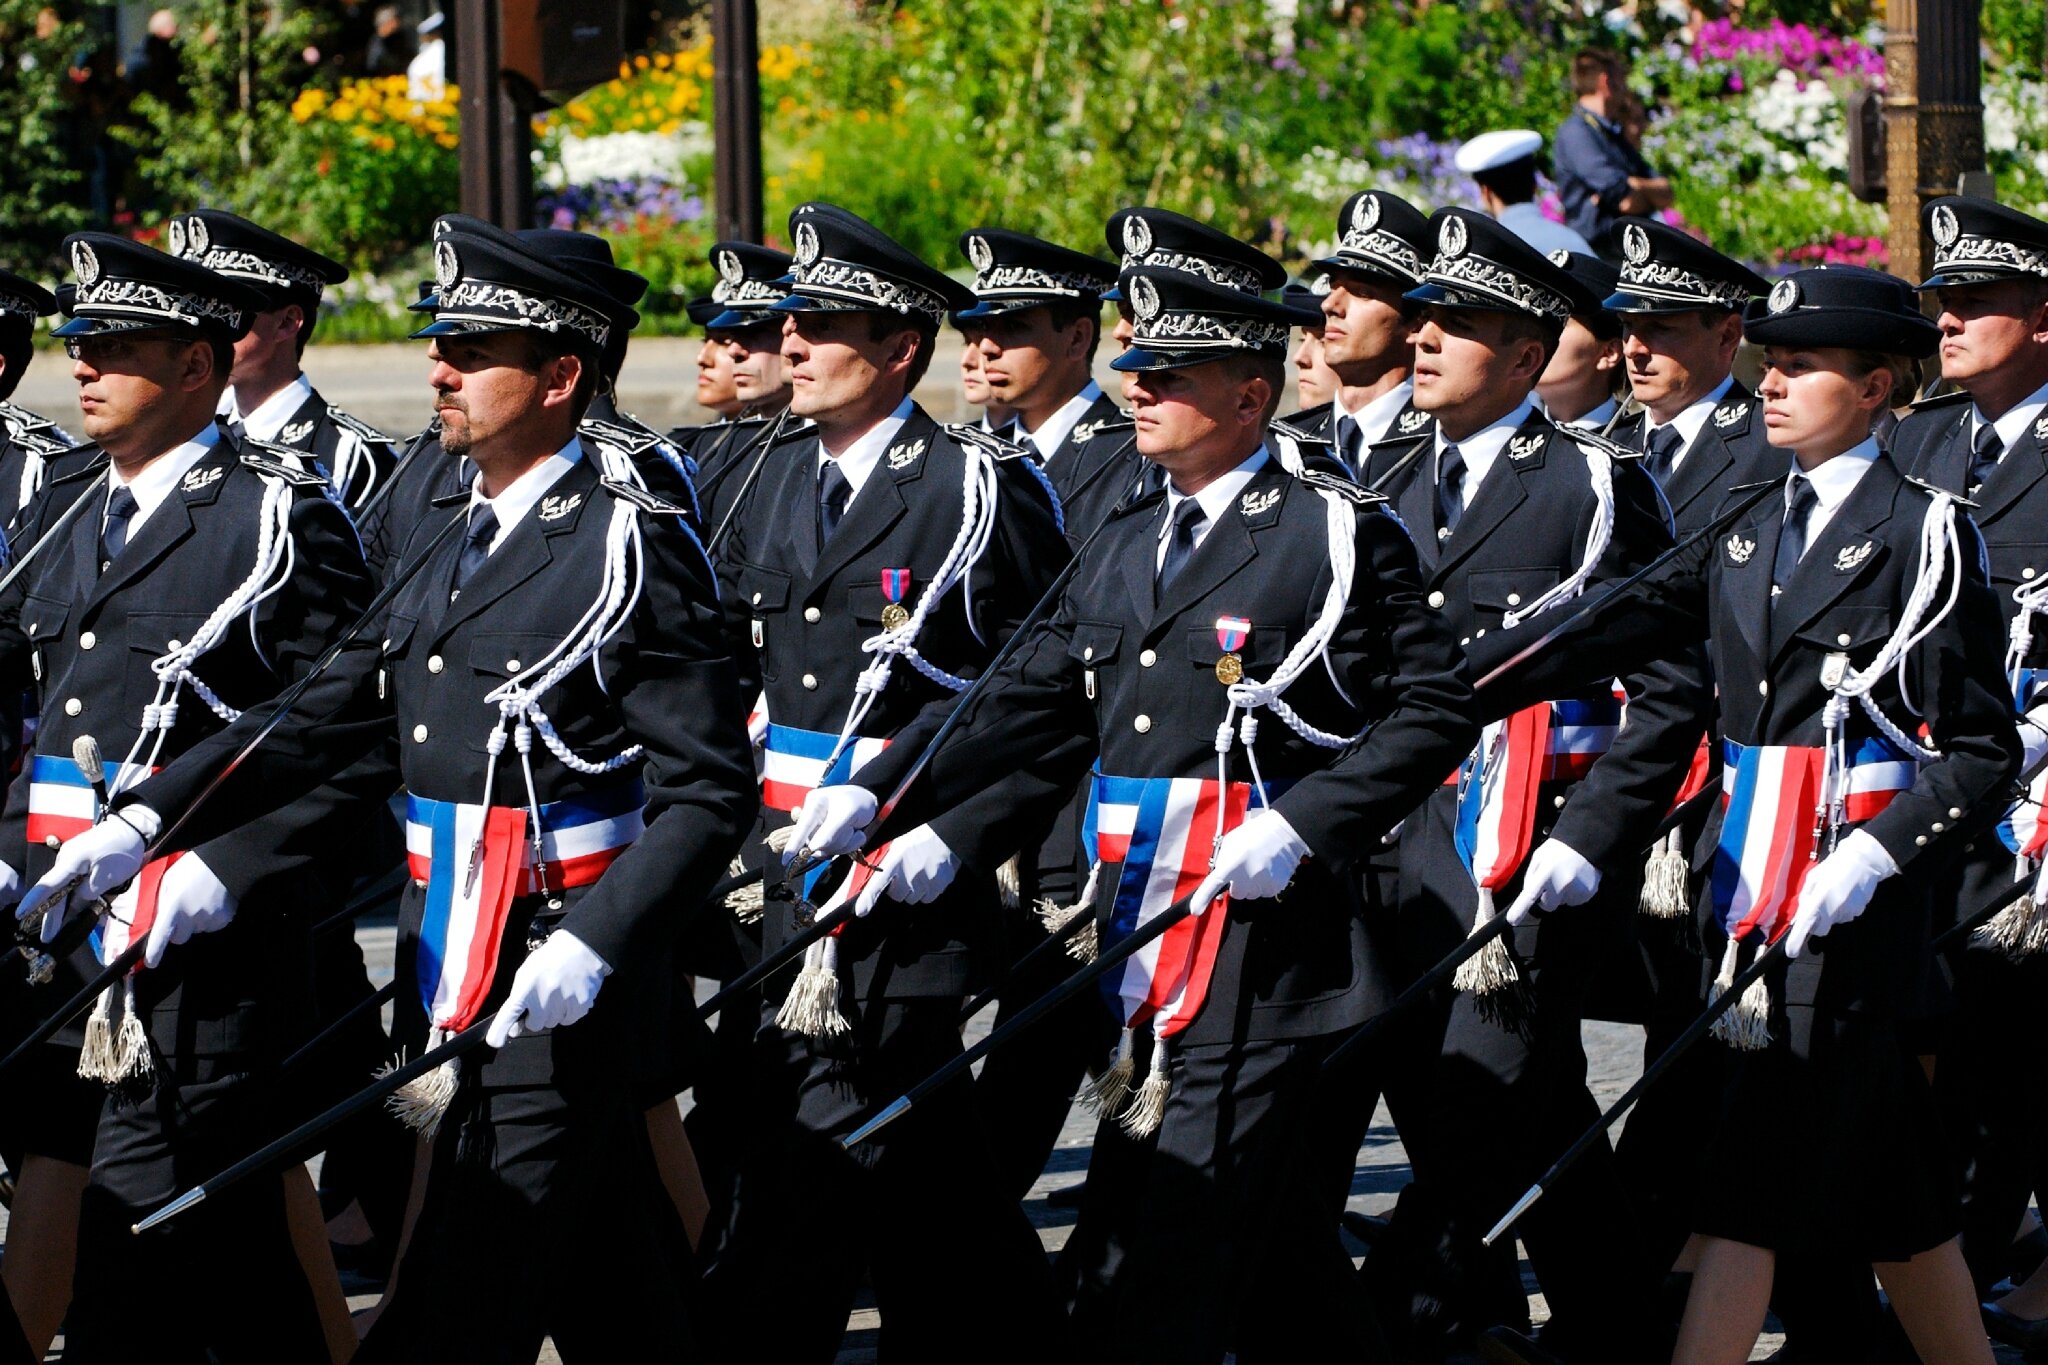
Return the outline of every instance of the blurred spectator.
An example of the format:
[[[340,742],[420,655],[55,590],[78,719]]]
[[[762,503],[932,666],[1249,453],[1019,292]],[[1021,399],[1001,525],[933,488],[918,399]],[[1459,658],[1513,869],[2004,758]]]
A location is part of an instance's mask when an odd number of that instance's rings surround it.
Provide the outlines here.
[[[419,51],[407,68],[409,99],[420,102],[431,102],[443,97],[446,84],[446,47],[441,33],[446,19],[441,12],[432,13],[418,25]]]
[[[396,5],[384,5],[375,10],[372,35],[365,55],[364,74],[375,77],[405,75],[416,52],[414,41],[407,31],[399,9]]]
[[[1462,143],[1453,157],[1457,169],[1475,177],[1484,210],[1517,236],[1546,255],[1560,249],[1585,255],[1594,254],[1586,240],[1570,227],[1549,220],[1535,202],[1537,186],[1537,155],[1541,148],[1541,135],[1531,129],[1490,131]]]
[[[130,97],[147,95],[174,107],[184,107],[185,97],[182,82],[182,59],[177,42],[179,28],[176,14],[171,9],[158,9],[150,15],[145,32],[128,59],[125,76]]]
[[[1602,49],[1586,49],[1576,55],[1573,65],[1573,84],[1579,103],[1554,136],[1553,168],[1567,225],[1604,252],[1611,250],[1606,238],[1616,218],[1627,215],[1649,215],[1672,204],[1670,181],[1656,174],[1626,137],[1620,119],[1626,115],[1626,69],[1618,55]]]

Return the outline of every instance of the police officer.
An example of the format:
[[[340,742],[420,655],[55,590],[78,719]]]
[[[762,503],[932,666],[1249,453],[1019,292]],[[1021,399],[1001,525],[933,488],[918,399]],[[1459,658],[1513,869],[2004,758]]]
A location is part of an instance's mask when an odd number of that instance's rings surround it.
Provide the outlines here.
[[[42,717],[28,774],[11,790],[4,821],[8,863],[35,877],[52,867],[70,840],[112,820],[121,848],[136,854],[161,821],[147,812],[107,818],[90,778],[73,759],[75,742],[90,735],[108,759],[106,788],[121,793],[302,673],[367,602],[369,581],[345,514],[288,451],[237,441],[214,423],[236,341],[267,300],[260,292],[197,264],[106,234],[78,234],[65,243],[78,284],[59,334],[72,352],[86,432],[108,459],[51,483],[23,529],[32,536],[83,500],[82,514],[0,601],[0,651],[27,662],[42,688]],[[324,787],[284,817],[239,824],[145,867],[132,855],[79,894],[81,900],[117,890],[96,945],[110,959],[132,942],[147,945],[142,968],[97,1000],[74,1065],[112,1088],[100,1113],[78,1225],[78,1259],[65,1350],[79,1359],[327,1360],[327,1347],[286,1226],[282,1183],[255,1181],[171,1236],[135,1238],[129,1226],[204,1169],[218,1169],[290,1116],[289,1099],[262,1073],[307,1034],[307,927],[337,909],[344,890],[314,872],[309,854],[345,798]],[[46,939],[83,907],[51,904],[40,920]],[[151,1285],[150,1311],[137,1312],[136,1285]],[[35,924],[39,897],[23,900],[24,923]]]
[[[927,367],[942,319],[973,302],[968,292],[848,211],[814,202],[794,209],[788,225],[796,250],[782,346],[794,380],[791,412],[811,424],[773,445],[719,552],[727,624],[747,694],[761,689],[767,712],[760,835],[772,833],[826,774],[857,768],[920,714],[942,711],[1007,639],[1068,557],[1055,502],[1036,464],[1008,443],[931,420],[908,395]],[[1041,1247],[985,1150],[973,1094],[965,1081],[856,1154],[838,1144],[869,1109],[958,1052],[960,1003],[1001,963],[995,872],[1015,846],[990,853],[986,823],[966,811],[946,813],[872,854],[855,881],[770,886],[762,947],[780,946],[811,913],[791,892],[821,906],[856,898],[875,912],[812,949],[796,978],[772,981],[757,1050],[763,1128],[741,1173],[717,1296],[752,1351],[793,1359],[831,1359],[860,1273],[870,1273],[884,1312],[885,1349],[920,1357],[956,1347],[962,1333],[998,1320],[1018,1353],[1046,1346],[1056,1323]],[[756,838],[746,856],[774,859]]]
[[[392,735],[408,797],[408,851],[414,877],[400,920],[400,1002],[430,1040],[487,1020],[489,1045],[408,1089],[408,1112],[436,1132],[427,1192],[394,1295],[358,1359],[534,1359],[548,1334],[565,1357],[598,1360],[681,1349],[680,1228],[656,1185],[634,1083],[667,1015],[668,947],[681,906],[672,889],[715,880],[753,811],[744,727],[718,630],[712,570],[665,506],[634,485],[602,476],[576,432],[610,337],[615,299],[493,228],[443,224],[434,246],[440,289],[427,335],[446,452],[478,470],[474,483],[420,525],[403,557],[422,566],[389,607],[377,650],[352,651],[285,726],[286,744],[263,746],[200,811],[187,834],[197,838]],[[235,729],[131,795],[145,809],[180,810],[242,737]]]
[[[1323,359],[1341,380],[1338,392],[1327,408],[1306,410],[1289,418],[1289,425],[1334,443],[1338,457],[1369,485],[1383,472],[1387,463],[1373,447],[1391,439],[1405,443],[1424,438],[1431,430],[1429,417],[1412,404],[1413,327],[1419,308],[1402,296],[1418,282],[1429,252],[1427,219],[1404,200],[1382,191],[1365,191],[1349,196],[1338,215],[1339,243],[1333,254],[1312,264],[1324,273],[1330,287],[1321,299]]]
[[[1327,406],[1334,398],[1340,381],[1323,357],[1321,298],[1328,288],[1327,278],[1319,274],[1309,284],[1291,280],[1281,291],[1281,301],[1300,312],[1316,314],[1314,320],[1306,320],[1300,329],[1301,335],[1290,362],[1295,370],[1296,412],[1289,415],[1290,420],[1308,409]]]
[[[1592,255],[1554,250],[1550,259],[1576,278],[1595,306],[1575,312],[1562,331],[1558,348],[1536,385],[1546,415],[1559,425],[1573,425],[1605,435],[1616,422],[1621,400],[1629,395],[1623,362],[1620,320],[1599,303],[1612,294],[1619,279],[1618,269]]]
[[[1122,1036],[1117,1063],[1094,1092],[1103,1112],[1078,1223],[1061,1256],[1083,1360],[1288,1359],[1369,1348],[1363,1308],[1328,1212],[1297,1201],[1292,1173],[1330,1042],[1366,1016],[1363,926],[1341,868],[1403,815],[1471,740],[1467,687],[1442,620],[1422,605],[1412,545],[1378,500],[1339,478],[1286,471],[1266,448],[1263,430],[1284,386],[1286,341],[1301,318],[1284,306],[1175,271],[1142,268],[1120,276],[1119,291],[1134,310],[1133,345],[1112,363],[1129,377],[1144,455],[1168,473],[1169,485],[1114,515],[1050,622],[1036,631],[969,722],[905,796],[909,819],[996,792],[1012,837],[1094,762],[1092,913],[1107,945],[1189,893],[1207,914],[1184,922],[1162,944],[1159,973],[1109,993]],[[870,790],[841,786],[806,809],[819,828],[798,838],[830,847],[869,819],[917,746],[907,741],[876,759]]]
[[[1975,504],[1972,512],[1989,554],[1990,580],[2002,614],[2030,789],[1993,833],[1978,838],[1960,861],[1953,898],[1959,914],[1978,906],[2002,886],[2014,887],[2015,904],[1950,958],[1957,1000],[1938,1052],[1937,1090],[1962,1157],[1965,1204],[1964,1245],[1980,1293],[2010,1273],[2014,1237],[2034,1189],[2048,1187],[2048,1117],[2035,1086],[2016,1082],[2038,1059],[2044,944],[2030,895],[2040,859],[2037,808],[2043,785],[2036,775],[2048,747],[2035,672],[2048,662],[2048,632],[2037,613],[2045,599],[2034,584],[2048,577],[2039,531],[2048,510],[2048,295],[2048,224],[2011,208],[1975,198],[1947,197],[1928,204],[1921,220],[1935,246],[1933,274],[1918,287],[1937,299],[1942,375],[1955,391],[1917,406],[1892,435],[1891,450],[1904,470]],[[2003,1310],[2023,1319],[2045,1315],[2014,1307]]]
[[[737,415],[715,424],[689,429],[686,449],[697,464],[698,489],[708,527],[722,526],[770,425],[789,405],[791,388],[787,363],[781,354],[781,316],[772,306],[786,297],[791,258],[788,253],[741,241],[722,241],[714,244],[710,255],[720,277],[710,298],[721,307],[705,321],[707,342],[721,345],[731,366],[734,392],[742,406]]]
[[[33,336],[39,319],[58,312],[57,300],[44,287],[18,275],[0,270],[0,528],[12,542],[20,513],[44,484],[50,461],[76,446],[73,438],[53,421],[9,401],[23,378],[33,354]]]
[[[1569,316],[1592,305],[1575,278],[1490,217],[1448,208],[1435,215],[1436,253],[1410,298],[1424,307],[1417,333],[1416,403],[1437,419],[1434,440],[1389,488],[1418,545],[1429,602],[1467,643],[1631,572],[1671,543],[1654,487],[1626,452],[1584,431],[1557,428],[1534,411],[1531,395]],[[1684,774],[1704,723],[1709,691],[1696,670],[1678,666],[1622,676],[1630,713],[1623,727],[1613,683],[1553,700],[1489,731],[1471,757],[1401,830],[1401,942],[1387,960],[1421,951],[1418,966],[1440,959],[1463,933],[1506,911],[1519,925],[1531,906],[1584,905],[1611,875],[1626,883]],[[1587,989],[1627,947],[1634,888],[1570,919],[1516,929],[1513,958],[1499,940],[1463,970],[1420,1123],[1403,1125],[1421,1190],[1447,1212],[1454,1257],[1469,1257],[1476,1286],[1495,1297],[1462,1302],[1464,1313],[1512,1328],[1525,1310],[1510,1258],[1481,1259],[1475,1238],[1540,1172],[1546,1149],[1562,1150],[1599,1112],[1587,1088],[1579,1024]],[[1641,1345],[1613,1346],[1617,1306],[1625,1321],[1642,1312],[1642,1260],[1628,1244],[1610,1161],[1604,1150],[1576,1168],[1564,1199],[1525,1221],[1523,1239],[1552,1311],[1547,1348],[1572,1360],[1631,1356]]]
[[[236,347],[233,369],[221,412],[232,432],[310,455],[346,506],[359,507],[388,476],[397,456],[387,436],[320,397],[299,367],[316,327],[323,289],[348,278],[346,267],[231,212],[204,209],[171,218],[165,231],[170,254],[191,260],[262,293],[265,303]]]

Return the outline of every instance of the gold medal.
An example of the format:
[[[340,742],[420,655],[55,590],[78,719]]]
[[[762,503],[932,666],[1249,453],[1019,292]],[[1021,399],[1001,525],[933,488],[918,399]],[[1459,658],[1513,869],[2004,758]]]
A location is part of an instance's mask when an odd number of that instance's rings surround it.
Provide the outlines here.
[[[900,603],[891,603],[882,608],[881,621],[885,629],[893,631],[901,628],[909,622],[909,613]]]
[[[1238,654],[1233,652],[1223,654],[1218,660],[1215,666],[1215,675],[1219,683],[1228,686],[1240,682],[1244,675],[1242,660]]]

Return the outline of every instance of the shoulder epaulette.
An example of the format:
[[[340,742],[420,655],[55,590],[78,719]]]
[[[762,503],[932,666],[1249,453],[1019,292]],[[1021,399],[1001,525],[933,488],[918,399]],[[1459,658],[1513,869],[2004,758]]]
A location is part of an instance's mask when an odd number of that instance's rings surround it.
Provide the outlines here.
[[[1583,428],[1559,426],[1559,432],[1587,449],[1597,450],[1617,460],[1642,461],[1645,457],[1642,451],[1634,450],[1595,432]]]
[[[1917,412],[1948,406],[1972,400],[1968,390],[1956,389],[1942,393],[1915,399],[1908,405],[1911,410]]]
[[[974,425],[949,423],[942,425],[942,429],[960,444],[973,446],[999,460],[1009,460],[1019,458],[1026,454],[1024,447],[987,432]]]
[[[1387,498],[1352,481],[1327,472],[1304,468],[1295,476],[1302,482],[1312,487],[1336,493],[1362,506],[1384,503]]]
[[[1078,423],[1069,435],[1077,447],[1102,436],[1135,430],[1135,419],[1126,414]]]
[[[304,453],[251,439],[245,442],[240,458],[242,464],[262,475],[281,479],[294,485],[325,488],[328,480],[316,470],[306,468],[296,462]]]
[[[1901,477],[1904,482],[1914,486],[1931,495],[1947,497],[1955,504],[1966,509],[1976,509],[1980,504],[1976,501],[1912,474],[1901,472]]]
[[[1109,519],[1114,520],[1148,508],[1154,505],[1165,497],[1166,490],[1162,487],[1148,490],[1134,498],[1126,498],[1110,511]]]
[[[1781,485],[1785,482],[1783,478],[1771,478],[1773,479],[1755,480],[1732,485],[1725,490],[1729,494],[1749,492],[1766,487]]]
[[[1328,438],[1311,434],[1287,420],[1276,418],[1269,423],[1269,430],[1299,442],[1325,444],[1332,444]]]
[[[599,480],[599,484],[614,497],[627,502],[651,514],[684,516],[688,514],[687,509],[669,502],[644,489],[626,482],[606,477]]]
[[[773,437],[769,444],[773,446],[785,443],[793,439],[810,437],[816,434],[815,424],[808,419],[796,419],[787,425],[780,434]]]
[[[47,486],[60,486],[88,476],[96,476],[106,468],[108,461],[103,451],[98,453],[98,458],[88,460],[75,469],[52,475]],[[64,455],[79,454],[90,450],[97,451],[96,443],[88,441],[61,453],[60,458]]]
[[[661,438],[650,431],[587,417],[579,426],[579,434],[599,442],[619,449],[629,455],[638,455],[658,444]]]
[[[327,409],[329,418],[340,426],[371,442],[389,444],[392,438],[353,415],[330,403]]]

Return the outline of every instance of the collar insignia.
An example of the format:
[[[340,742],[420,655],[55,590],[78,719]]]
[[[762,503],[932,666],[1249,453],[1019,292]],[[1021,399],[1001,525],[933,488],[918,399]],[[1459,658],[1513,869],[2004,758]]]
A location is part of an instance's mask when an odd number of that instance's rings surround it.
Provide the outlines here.
[[[1079,446],[1093,439],[1102,425],[1101,421],[1077,423],[1071,431],[1070,438],[1074,445]]]
[[[1847,572],[1860,566],[1874,551],[1874,541],[1865,541],[1862,545],[1854,547],[1844,547],[1838,551],[1834,566],[1837,572]]]
[[[1507,452],[1512,460],[1519,461],[1529,458],[1540,450],[1544,442],[1544,437],[1539,433],[1514,438],[1508,443]]]
[[[311,433],[315,424],[313,420],[309,419],[301,423],[289,424],[282,428],[278,437],[278,444],[292,444],[302,439]]]
[[[2044,414],[2036,423],[2034,427],[2034,434],[2037,441],[2048,442],[2048,414]]]
[[[190,470],[184,477],[181,487],[185,492],[196,492],[204,489],[219,481],[226,474],[226,465],[214,465]]]
[[[1731,564],[1738,566],[1746,564],[1752,556],[1756,548],[1756,542],[1751,539],[1745,539],[1738,534],[1730,537],[1725,546],[1728,558]]]
[[[1714,411],[1713,420],[1717,428],[1725,430],[1740,422],[1747,413],[1748,405],[1744,401],[1722,405]]]
[[[893,471],[900,470],[914,463],[925,452],[926,442],[922,437],[914,441],[894,446],[887,452],[886,459],[887,467]]]
[[[1247,517],[1258,516],[1270,510],[1278,504],[1282,496],[1282,490],[1278,487],[1245,493],[1240,502],[1240,510],[1242,515]]]
[[[558,520],[566,516],[577,508],[583,500],[583,495],[579,493],[565,496],[552,494],[544,496],[536,514],[540,520],[550,522]]]
[[[1411,435],[1419,431],[1428,424],[1431,419],[1430,414],[1419,410],[1411,409],[1402,413],[1397,423],[1397,431],[1403,435]]]

